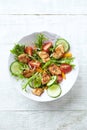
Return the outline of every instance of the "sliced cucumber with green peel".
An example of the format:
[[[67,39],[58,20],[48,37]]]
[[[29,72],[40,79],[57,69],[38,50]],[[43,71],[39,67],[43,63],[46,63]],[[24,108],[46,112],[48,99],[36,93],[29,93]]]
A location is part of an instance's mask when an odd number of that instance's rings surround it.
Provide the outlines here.
[[[61,89],[60,85],[58,84],[54,84],[48,88],[47,91],[48,95],[51,97],[55,98],[61,95],[62,90]]]
[[[63,38],[59,38],[58,40],[57,38],[56,45],[56,46],[63,45],[64,46],[64,50],[65,52],[69,51],[70,47],[69,43],[64,39]]]
[[[47,83],[47,87],[48,86],[52,85],[56,80],[58,78],[55,76],[51,76],[51,80]]]
[[[22,73],[23,69],[22,71],[22,65],[18,62],[17,61],[13,62],[10,66],[10,70],[13,75],[18,76]]]

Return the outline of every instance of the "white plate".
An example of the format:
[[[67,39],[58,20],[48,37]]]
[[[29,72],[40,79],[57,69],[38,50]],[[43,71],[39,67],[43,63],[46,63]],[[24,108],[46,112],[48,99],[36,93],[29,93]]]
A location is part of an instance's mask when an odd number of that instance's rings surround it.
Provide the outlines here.
[[[46,91],[39,97],[40,96],[36,96],[32,94],[31,89],[32,88],[28,87],[28,91],[26,92],[22,90],[21,85],[22,84],[21,81],[18,80],[18,81],[15,79],[16,78],[10,75],[11,77],[12,82],[15,86],[16,87],[17,87],[22,94],[30,99],[37,101],[43,102],[52,101],[58,99],[63,96],[71,89],[75,82],[77,78],[78,74],[79,66],[78,68],[78,63],[76,59],[76,58],[75,59],[74,64],[76,65],[75,69],[70,72],[71,73],[66,74],[66,80],[62,80],[64,81],[59,85],[61,85],[62,93],[60,96],[56,98],[52,98],[48,96]],[[33,42],[35,41],[37,33],[33,33],[33,34],[23,37],[18,43],[22,44],[27,45],[33,46]],[[42,33],[46,35],[46,37],[47,37],[52,40],[53,43],[55,43],[56,39],[60,37],[59,36],[55,34],[47,32],[40,32],[38,33]],[[9,60],[9,67],[10,65],[14,60],[14,56],[11,54],[10,53]],[[71,45],[71,52],[72,52],[74,56],[76,57],[74,54],[74,49],[73,51],[74,46],[73,49]]]

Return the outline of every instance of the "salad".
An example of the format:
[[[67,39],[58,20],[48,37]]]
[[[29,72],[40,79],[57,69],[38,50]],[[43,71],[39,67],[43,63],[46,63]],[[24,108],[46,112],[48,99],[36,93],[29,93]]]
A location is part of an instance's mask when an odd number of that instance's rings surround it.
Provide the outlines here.
[[[70,51],[70,45],[66,40],[62,38],[58,38],[55,43],[54,43],[43,34],[42,33],[38,33],[36,39],[33,44],[35,45],[33,46],[29,46],[18,44],[15,45],[10,51],[14,56],[14,60],[10,65],[10,71],[12,75],[23,81],[22,84],[22,89],[26,91],[27,91],[27,88],[30,87],[33,95],[40,96],[45,92],[43,91],[47,91],[48,96],[55,98],[61,95],[62,92],[61,87],[61,82],[66,79],[66,74],[71,72],[74,69],[75,65],[73,64],[74,58],[72,55],[72,53]]]

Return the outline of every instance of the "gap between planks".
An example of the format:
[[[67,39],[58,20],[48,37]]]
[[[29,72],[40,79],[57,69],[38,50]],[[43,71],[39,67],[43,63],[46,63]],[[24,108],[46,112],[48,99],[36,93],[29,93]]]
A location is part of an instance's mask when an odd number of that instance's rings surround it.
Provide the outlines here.
[[[87,16],[87,14],[67,14],[69,13],[63,14],[46,14],[48,13],[44,14],[38,14],[40,13],[32,14],[18,14],[20,13],[16,14],[15,13],[11,14],[0,14],[1,15],[5,15],[3,16],[8,15],[29,15],[33,16],[34,15],[39,16],[43,15],[41,16],[48,15],[46,16],[51,15],[57,16],[57,15],[61,16],[65,16],[63,15],[68,16]]]
[[[0,112],[35,112],[35,111],[39,112],[37,111],[42,112],[42,111],[49,112],[47,111],[52,112],[59,112],[57,111],[61,112],[64,111],[62,112],[66,111],[64,112],[70,111],[71,113],[71,111],[75,112],[79,111],[77,112],[86,111],[87,111],[87,110],[83,110],[85,109],[81,110],[0,110]]]

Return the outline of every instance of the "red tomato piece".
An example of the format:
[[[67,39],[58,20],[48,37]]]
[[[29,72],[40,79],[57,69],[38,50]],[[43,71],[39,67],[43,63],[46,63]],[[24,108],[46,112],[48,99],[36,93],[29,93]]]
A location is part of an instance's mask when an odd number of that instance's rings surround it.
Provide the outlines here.
[[[47,52],[48,52],[50,47],[52,46],[52,42],[46,42],[48,43],[44,43],[42,49]]]
[[[61,64],[60,68],[62,72],[66,73],[65,74],[71,71],[72,69],[71,65],[64,63],[66,64]]]
[[[36,68],[40,67],[40,64],[42,64],[38,61],[30,60],[32,61],[29,61],[28,65],[30,65],[32,67],[36,67]]]
[[[25,47],[25,53],[29,54],[31,57],[33,49],[33,48],[29,46]]]
[[[58,76],[57,81],[58,83],[62,82],[63,78],[61,74],[59,75]]]

